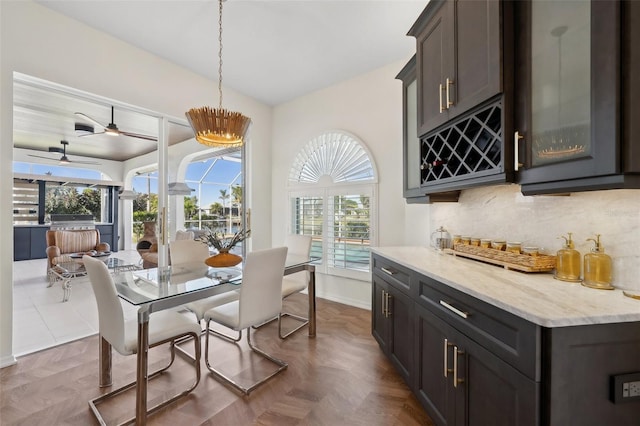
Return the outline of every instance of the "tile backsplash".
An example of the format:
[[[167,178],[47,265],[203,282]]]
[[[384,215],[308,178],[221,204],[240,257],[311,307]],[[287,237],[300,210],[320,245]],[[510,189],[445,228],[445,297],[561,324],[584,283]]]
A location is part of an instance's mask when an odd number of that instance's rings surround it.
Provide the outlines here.
[[[613,283],[615,287],[640,291],[640,190],[614,190],[574,193],[564,196],[522,196],[519,185],[502,185],[462,191],[458,203],[437,203],[430,206],[429,227],[432,231],[442,225],[452,234],[460,234],[483,238],[500,238],[512,241],[520,241],[523,245],[538,246],[543,253],[554,254],[563,246],[560,236],[572,232],[576,248],[583,255],[589,252],[593,243],[587,242],[586,238],[595,238],[595,234],[601,234],[601,243],[613,260]]]

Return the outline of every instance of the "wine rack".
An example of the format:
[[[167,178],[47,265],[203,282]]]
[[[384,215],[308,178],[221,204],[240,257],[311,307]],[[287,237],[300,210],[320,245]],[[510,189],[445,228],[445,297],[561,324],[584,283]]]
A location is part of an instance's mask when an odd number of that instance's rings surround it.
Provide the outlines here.
[[[488,175],[494,173],[502,173],[503,166],[502,101],[498,100],[476,110],[471,114],[456,120],[423,137],[421,141],[421,178],[422,186],[454,180],[470,178],[477,175]]]

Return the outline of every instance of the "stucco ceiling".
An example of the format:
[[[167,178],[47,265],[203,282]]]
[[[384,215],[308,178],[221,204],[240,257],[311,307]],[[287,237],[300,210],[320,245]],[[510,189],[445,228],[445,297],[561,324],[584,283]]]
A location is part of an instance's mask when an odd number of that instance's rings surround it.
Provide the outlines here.
[[[223,85],[269,105],[277,105],[359,75],[396,61],[408,60],[415,50],[415,40],[405,34],[426,5],[426,0],[291,0],[285,1],[225,0],[223,12]],[[42,5],[213,80],[218,80],[218,2],[214,0],[166,0],[162,1],[100,0],[35,0]],[[50,91],[30,82],[22,82],[16,85],[14,96],[14,147],[39,151],[55,160],[57,153],[47,153],[50,146],[60,147],[59,140],[69,140],[68,156],[85,156],[122,161],[155,150],[155,143],[126,137],[114,138],[98,135],[79,138],[74,129],[75,123],[92,124],[73,113],[82,111],[105,125],[111,121],[110,104],[104,100],[77,96],[55,90]],[[121,130],[157,136],[158,120],[116,104],[114,120]],[[191,138],[193,134],[188,127],[171,124],[169,131],[170,145]]]

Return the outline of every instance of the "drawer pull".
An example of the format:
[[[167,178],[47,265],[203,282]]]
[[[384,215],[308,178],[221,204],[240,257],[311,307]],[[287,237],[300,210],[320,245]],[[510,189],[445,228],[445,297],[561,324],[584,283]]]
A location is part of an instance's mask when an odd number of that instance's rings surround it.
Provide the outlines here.
[[[469,314],[456,308],[448,303],[442,300],[440,300],[440,304],[449,310],[453,312],[463,318],[468,318]]]
[[[383,267],[380,268],[380,269],[387,274],[392,276],[396,273],[395,272],[390,270]]]

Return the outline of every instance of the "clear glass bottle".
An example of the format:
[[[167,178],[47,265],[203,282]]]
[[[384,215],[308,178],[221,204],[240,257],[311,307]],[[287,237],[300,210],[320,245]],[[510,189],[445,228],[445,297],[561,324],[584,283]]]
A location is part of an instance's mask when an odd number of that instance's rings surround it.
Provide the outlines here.
[[[568,233],[568,237],[562,236],[558,238],[566,239],[562,249],[558,250],[556,260],[556,269],[554,277],[559,280],[571,282],[580,282],[581,264],[581,257],[579,252],[575,248],[572,238],[572,233]]]
[[[612,281],[612,260],[610,256],[604,253],[604,248],[600,242],[600,234],[597,234],[595,239],[591,238],[587,239],[587,241],[593,241],[595,245],[591,250],[591,252],[584,255],[584,280],[582,284],[585,286],[598,289],[605,289],[609,290],[614,288],[611,283]]]

